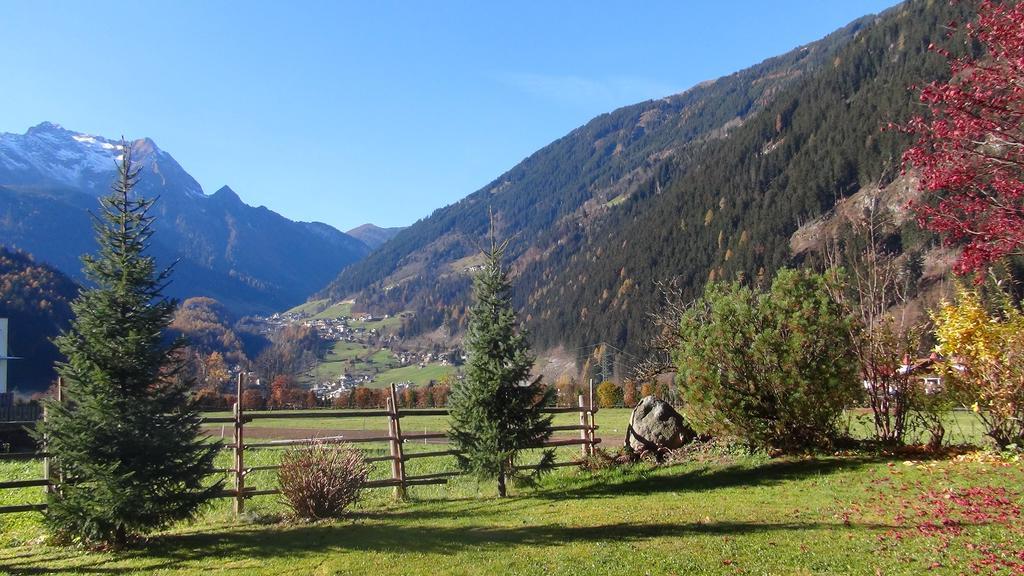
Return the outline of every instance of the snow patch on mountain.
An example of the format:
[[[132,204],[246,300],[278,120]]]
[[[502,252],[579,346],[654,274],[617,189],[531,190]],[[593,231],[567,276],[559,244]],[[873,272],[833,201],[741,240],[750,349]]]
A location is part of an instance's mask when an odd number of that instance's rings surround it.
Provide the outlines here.
[[[120,151],[119,143],[91,135],[69,131],[56,124],[45,122],[29,129],[25,134],[0,133],[0,160],[5,168],[13,172],[20,172],[23,179],[42,179],[71,186],[93,189],[102,181],[110,182],[110,176],[115,170]]]
[[[58,124],[44,122],[27,130],[25,134],[0,133],[0,179],[9,182],[44,183],[55,184],[92,192],[105,191],[115,176],[118,164],[122,159],[122,142],[94,135],[68,130]],[[170,155],[162,150],[148,137],[130,142],[139,165],[162,185],[166,187],[171,172],[180,191],[192,198],[207,198],[200,185],[185,172]]]

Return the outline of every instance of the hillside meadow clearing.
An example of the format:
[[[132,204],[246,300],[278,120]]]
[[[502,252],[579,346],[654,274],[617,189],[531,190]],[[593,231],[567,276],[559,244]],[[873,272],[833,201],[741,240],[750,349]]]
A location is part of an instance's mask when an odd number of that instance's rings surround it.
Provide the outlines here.
[[[449,364],[438,362],[431,362],[421,365],[417,363],[403,366],[392,351],[359,342],[340,341],[332,343],[330,350],[324,356],[323,360],[297,377],[297,382],[307,386],[348,373],[356,375],[367,375],[372,377],[372,381],[362,385],[371,388],[386,388],[392,383],[410,383],[415,386],[425,386],[431,383],[441,382],[445,377],[456,375],[459,369]],[[398,319],[387,319],[379,322],[393,322]]]
[[[155,535],[136,551],[102,554],[46,545],[39,513],[0,515],[0,573],[7,574],[634,574],[837,574],[1002,573],[1024,570],[1024,521],[1019,514],[1024,501],[1024,470],[1019,463],[982,454],[953,452],[933,461],[911,453],[896,455],[854,453],[805,458],[772,459],[709,446],[681,453],[669,464],[642,463],[592,471],[570,468],[557,469],[533,487],[517,486],[508,500],[497,499],[494,483],[461,477],[444,486],[412,487],[406,502],[395,502],[389,489],[368,490],[348,518],[311,524],[290,523],[277,496],[253,497],[242,519],[233,519],[228,499],[212,502],[198,519]],[[453,458],[410,460],[410,475],[455,470]],[[37,478],[39,462],[0,463],[3,478]],[[0,491],[0,504],[42,501],[41,488]],[[281,452],[262,449],[246,459],[250,466],[275,463]],[[626,410],[600,411],[597,421],[610,428],[625,420]],[[249,480],[256,487],[271,487],[275,481],[274,472],[257,472]],[[559,460],[578,458],[577,449],[559,449]],[[368,455],[385,454],[385,445],[368,445]],[[437,446],[409,445],[406,451],[437,450]],[[227,452],[216,465],[230,465]],[[375,463],[375,478],[387,473]],[[428,429],[444,422],[423,421]]]

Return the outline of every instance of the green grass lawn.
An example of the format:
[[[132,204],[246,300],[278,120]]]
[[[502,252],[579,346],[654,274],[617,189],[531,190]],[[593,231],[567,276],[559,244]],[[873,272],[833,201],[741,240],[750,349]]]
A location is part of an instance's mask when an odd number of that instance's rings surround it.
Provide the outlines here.
[[[351,313],[353,302],[349,301],[343,301],[326,307],[311,317],[317,319],[328,319],[351,316]]]
[[[351,360],[362,356],[367,353],[367,347],[361,343],[340,341],[333,344],[332,348],[325,356],[325,362],[335,362]]]
[[[359,360],[355,362],[350,371],[353,375],[366,375],[375,378],[377,374],[399,367],[400,363],[399,361],[390,350],[379,349],[370,353],[370,349],[366,349],[360,356]],[[370,384],[370,387],[382,387],[383,385],[375,381]]]
[[[376,320],[365,322],[352,321],[352,328],[357,328],[361,327],[368,331],[375,329],[379,331],[394,328],[401,326],[402,319],[397,316],[390,316],[389,318]]]
[[[326,299],[322,299],[303,303],[286,311],[285,314],[301,314],[314,319],[319,319],[334,318],[346,316],[351,316],[351,310],[353,305],[353,301],[345,301],[332,304]]]
[[[430,364],[422,368],[416,365],[395,368],[379,373],[375,378],[372,387],[387,387],[392,383],[411,382],[417,386],[423,386],[432,381],[439,382],[443,377],[456,373],[456,368],[452,366],[443,366],[439,364]]]
[[[40,514],[33,512],[0,515],[0,548],[24,543],[34,539],[38,539],[41,534],[39,522]],[[0,461],[0,480],[35,480],[43,477],[41,461]],[[46,502],[43,487],[24,488],[0,490],[0,506],[31,504]],[[0,560],[0,574],[3,574],[3,564]]]
[[[975,414],[966,410],[954,410],[944,417],[943,424],[945,429],[944,444],[951,445],[961,445],[966,444],[981,445],[986,442],[983,426]],[[848,427],[850,435],[856,438],[870,438],[874,432],[874,426],[870,410],[851,410],[847,412],[844,424]],[[907,434],[906,443],[911,444],[922,444],[927,442],[929,436],[925,430],[911,419]]]
[[[365,345],[354,342],[335,342],[330,350],[326,353],[323,361],[317,364],[315,368],[298,376],[297,380],[302,384],[310,385],[316,382],[328,379],[334,379],[345,373],[349,366],[348,361],[368,355],[369,350]]]
[[[369,356],[368,360],[378,368],[387,368],[396,367],[401,364],[392,351],[385,349],[379,349]]]
[[[254,514],[236,522],[229,514],[229,501],[218,501],[198,520],[154,536],[139,550],[122,553],[92,553],[37,544],[17,545],[9,540],[9,524],[25,517],[17,531],[23,541],[39,538],[38,515],[10,515],[2,518],[7,547],[0,550],[0,574],[252,574],[256,575],[343,574],[401,575],[440,574],[958,574],[985,567],[988,562],[1022,563],[1015,554],[1024,548],[1024,526],[1020,517],[1024,472],[1018,464],[948,460],[931,462],[890,461],[861,456],[774,460],[707,453],[681,463],[657,467],[646,463],[594,472],[564,468],[545,478],[534,488],[515,488],[511,499],[496,499],[493,485],[463,478],[445,487],[411,488],[409,502],[392,502],[387,490],[371,490],[348,518],[315,524],[265,523],[283,511],[275,496],[254,498],[248,507]]]
[[[628,194],[622,194],[606,202],[605,206],[611,208],[619,205],[625,202],[628,198]]]
[[[855,453],[830,457],[773,459],[710,449],[691,453],[668,465],[642,463],[590,472],[573,468],[560,468],[533,487],[516,486],[510,499],[498,499],[493,483],[461,476],[442,486],[410,487],[408,501],[394,502],[390,488],[367,490],[348,518],[312,524],[291,523],[278,496],[260,496],[247,501],[247,515],[235,520],[227,498],[211,503],[196,520],[155,535],[141,549],[120,553],[94,553],[45,545],[40,513],[0,514],[0,574],[375,574],[827,574],[1012,573],[1011,568],[1024,571],[1024,465],[973,455],[929,462]],[[308,419],[256,420],[246,427],[351,428],[384,429],[385,418],[328,419],[308,410]],[[602,433],[616,438],[628,419],[629,409],[605,409],[596,414]],[[38,479],[41,462],[0,462],[0,479]],[[456,469],[453,457],[409,460],[408,476]],[[42,488],[0,490],[0,505],[42,502]],[[446,417],[409,415],[402,421],[405,431],[444,430]],[[277,463],[282,451],[269,449],[246,451],[247,466]],[[263,470],[249,475],[247,485],[265,489],[276,485],[276,472]],[[952,413],[947,429],[970,426],[971,413]],[[441,450],[444,446],[406,443],[406,452]],[[575,460],[579,455],[577,447],[559,448],[559,460]],[[385,455],[385,445],[359,445],[370,455]],[[555,425],[577,423],[576,414],[558,414]],[[372,478],[387,477],[387,463],[375,463]],[[230,466],[230,453],[223,452],[215,465]],[[990,566],[1003,564],[1004,571],[994,573]]]
[[[329,305],[329,300],[325,299],[317,300],[306,302],[284,312],[284,314],[301,314],[309,316],[317,314]]]

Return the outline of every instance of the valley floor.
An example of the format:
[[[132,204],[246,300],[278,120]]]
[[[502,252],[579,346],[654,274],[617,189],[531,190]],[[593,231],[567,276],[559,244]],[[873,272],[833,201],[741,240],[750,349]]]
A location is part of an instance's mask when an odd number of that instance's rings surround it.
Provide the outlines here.
[[[646,463],[591,472],[565,468],[545,478],[536,488],[518,488],[509,500],[495,498],[493,486],[462,478],[447,486],[414,488],[409,502],[392,503],[384,490],[372,491],[348,519],[304,526],[272,521],[281,509],[272,496],[255,500],[246,523],[230,519],[227,501],[218,502],[200,521],[153,537],[142,550],[122,554],[88,553],[31,543],[0,549],[0,574],[271,574],[276,576],[310,574],[582,574],[827,574],[1012,573],[1024,572],[1024,522],[1020,514],[1024,473],[1020,464],[971,454],[942,460],[918,461],[853,455],[815,459],[779,459],[710,453],[694,454],[683,463],[656,467]]]

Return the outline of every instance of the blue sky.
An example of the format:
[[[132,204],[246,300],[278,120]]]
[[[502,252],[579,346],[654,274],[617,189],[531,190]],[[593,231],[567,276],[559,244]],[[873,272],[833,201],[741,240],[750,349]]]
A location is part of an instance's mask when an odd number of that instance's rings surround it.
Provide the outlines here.
[[[0,22],[0,132],[18,132],[47,119],[74,130],[112,137],[151,137],[182,164],[210,193],[227,183],[249,204],[264,205],[292,219],[323,221],[344,230],[368,221],[384,226],[406,225],[482,187],[525,157],[593,117],[617,107],[681,91],[699,82],[725,75],[819,38],[863,14],[876,13],[896,3],[891,0],[682,1],[664,2],[537,1],[501,4],[487,1],[235,2],[216,0],[137,1],[133,2],[4,0]]]

